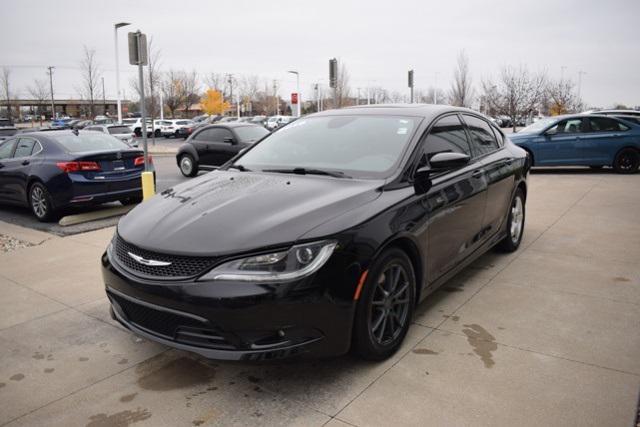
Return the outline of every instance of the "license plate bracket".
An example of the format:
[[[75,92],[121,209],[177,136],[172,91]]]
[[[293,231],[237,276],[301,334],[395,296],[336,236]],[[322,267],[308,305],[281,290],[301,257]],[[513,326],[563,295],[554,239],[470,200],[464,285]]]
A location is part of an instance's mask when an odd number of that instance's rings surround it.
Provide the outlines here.
[[[121,160],[116,160],[112,162],[113,168],[114,171],[118,171],[125,170],[125,166],[123,161]]]

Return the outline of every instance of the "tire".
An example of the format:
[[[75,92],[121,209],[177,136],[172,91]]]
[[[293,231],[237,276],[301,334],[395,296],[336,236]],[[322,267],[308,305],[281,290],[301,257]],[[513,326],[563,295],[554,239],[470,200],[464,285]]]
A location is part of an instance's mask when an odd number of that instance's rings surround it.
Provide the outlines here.
[[[141,137],[142,135],[141,129],[140,128],[136,128],[134,131],[134,132],[136,136],[137,137]]]
[[[158,138],[161,136],[161,131],[158,129],[156,129],[154,133],[155,137]]]
[[[186,177],[193,177],[197,175],[198,171],[198,164],[193,157],[189,154],[185,154],[180,157],[179,163],[179,167],[182,174]]]
[[[415,300],[416,281],[413,267],[406,253],[398,248],[393,247],[384,251],[373,263],[369,271],[356,308],[354,327],[353,351],[363,359],[372,360],[384,360],[394,354],[400,347],[410,326]]]
[[[519,248],[523,234],[525,222],[525,199],[523,189],[518,188],[511,202],[506,226],[507,236],[497,244],[496,248],[501,251],[510,253],[515,251]]]
[[[174,136],[177,140],[179,138],[179,134],[178,131],[176,131],[174,132]]]
[[[640,166],[640,154],[637,150],[630,148],[626,148],[619,151],[616,156],[614,160],[613,167],[616,172],[622,174],[632,174],[637,172]]]
[[[34,216],[41,222],[49,222],[53,221],[58,217],[52,203],[50,194],[44,185],[40,182],[36,182],[29,187],[29,206]]]
[[[126,206],[128,205],[137,204],[141,203],[143,200],[142,194],[138,196],[134,196],[126,198],[120,199],[119,201],[122,205]]]

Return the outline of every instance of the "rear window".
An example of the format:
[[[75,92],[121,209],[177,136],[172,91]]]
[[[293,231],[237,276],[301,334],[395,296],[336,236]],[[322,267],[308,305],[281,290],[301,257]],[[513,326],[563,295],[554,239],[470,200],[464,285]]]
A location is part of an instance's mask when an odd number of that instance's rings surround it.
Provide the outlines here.
[[[65,150],[72,153],[77,152],[112,150],[119,150],[128,149],[129,146],[115,138],[105,134],[94,132],[82,132],[77,135],[73,134],[52,134],[47,136],[63,146]]]
[[[129,127],[125,126],[113,126],[115,127],[110,127],[108,128],[109,134],[127,134],[132,133],[132,131]]]
[[[261,138],[270,133],[269,131],[262,127],[258,126],[241,126],[243,127],[238,127],[234,129],[239,138],[243,142],[251,142],[256,141]]]
[[[126,119],[121,121],[123,122],[121,123],[128,124],[135,124],[137,121],[137,119]]]

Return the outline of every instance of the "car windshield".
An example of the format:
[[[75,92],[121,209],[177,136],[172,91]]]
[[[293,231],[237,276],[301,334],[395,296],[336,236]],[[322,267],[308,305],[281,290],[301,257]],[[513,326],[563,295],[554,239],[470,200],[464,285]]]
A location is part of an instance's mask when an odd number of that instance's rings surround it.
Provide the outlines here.
[[[108,128],[109,134],[131,134],[132,132],[131,128],[127,126],[114,126]]]
[[[263,137],[269,133],[269,131],[262,127],[258,126],[241,126],[234,129],[239,138],[243,142],[252,142],[257,140]]]
[[[535,133],[539,132],[543,130],[547,127],[556,122],[559,118],[545,118],[538,121],[522,129],[517,133]]]
[[[65,150],[71,153],[92,151],[113,150],[121,150],[128,149],[129,146],[117,139],[106,134],[95,132],[81,132],[76,135],[75,133],[48,135],[48,136],[63,146]]]
[[[276,132],[249,150],[235,162],[249,169],[291,169],[296,168],[332,170],[342,172],[350,176],[372,178],[386,177],[399,161],[402,154],[420,120],[415,118],[407,117],[373,116],[327,116],[301,119]]]

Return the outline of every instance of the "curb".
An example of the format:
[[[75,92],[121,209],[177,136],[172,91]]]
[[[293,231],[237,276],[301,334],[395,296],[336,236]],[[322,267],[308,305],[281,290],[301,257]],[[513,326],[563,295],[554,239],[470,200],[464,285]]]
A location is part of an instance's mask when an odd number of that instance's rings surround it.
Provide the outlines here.
[[[127,206],[122,206],[110,208],[73,215],[66,216],[60,219],[59,225],[63,227],[74,225],[101,219],[104,219],[116,216],[124,215],[134,208],[137,205],[129,205]]]

